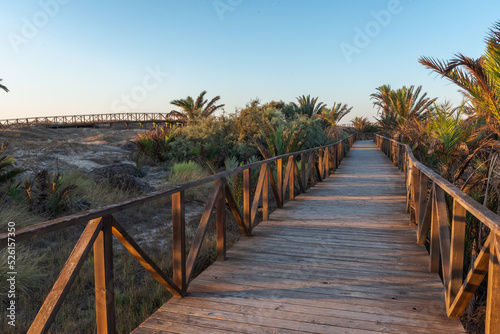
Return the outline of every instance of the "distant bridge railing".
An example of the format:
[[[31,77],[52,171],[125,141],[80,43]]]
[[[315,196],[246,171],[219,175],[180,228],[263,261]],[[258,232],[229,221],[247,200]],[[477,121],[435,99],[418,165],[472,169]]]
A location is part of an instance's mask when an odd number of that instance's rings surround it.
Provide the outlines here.
[[[487,209],[448,181],[415,159],[409,146],[376,134],[375,142],[388,157],[405,173],[406,179],[407,203],[407,209],[409,213],[413,204],[415,214],[412,218],[417,225],[417,242],[424,245],[428,237],[430,242],[430,271],[438,274],[441,265],[447,313],[449,317],[460,317],[483,280],[488,275],[486,318],[486,333],[500,333],[500,216]],[[467,276],[463,280],[466,224],[466,216],[467,212],[488,227],[491,231],[488,237]],[[448,194],[452,202],[452,212],[449,218],[446,198]]]
[[[19,242],[32,239],[51,232],[58,231],[77,225],[86,223],[86,226],[31,326],[28,333],[47,333],[85,260],[93,247],[95,287],[97,333],[115,333],[115,307],[112,236],[114,235],[151,275],[170,292],[177,297],[185,295],[189,284],[192,279],[197,259],[200,252],[211,216],[215,208],[216,240],[217,261],[223,261],[226,256],[226,235],[225,218],[226,202],[243,235],[250,236],[257,223],[255,218],[261,204],[262,211],[262,219],[267,220],[269,216],[269,188],[272,192],[277,208],[282,208],[288,193],[288,200],[295,199],[295,184],[302,193],[334,172],[344,157],[346,148],[352,146],[356,136],[352,136],[332,144],[282,155],[229,170],[198,180],[177,186],[143,195],[123,202],[37,224],[18,230],[15,235],[15,241]],[[172,219],[173,279],[167,276],[134,240],[113,216],[117,212],[171,196],[172,208]],[[191,244],[190,253],[186,253],[185,217],[185,192],[195,187],[214,182],[196,232]],[[236,203],[234,194],[228,185],[227,177],[243,173],[243,213]],[[260,168],[257,184],[252,199],[251,172],[253,168]],[[0,234],[0,247],[4,247],[11,242],[9,233]]]
[[[98,114],[78,115],[56,116],[32,117],[26,118],[6,119],[0,120],[0,128],[3,128],[15,126],[44,126],[53,127],[62,126],[102,124],[123,123],[163,123],[163,122],[171,124],[184,125],[186,121],[183,114],[175,111],[167,113],[120,113]]]

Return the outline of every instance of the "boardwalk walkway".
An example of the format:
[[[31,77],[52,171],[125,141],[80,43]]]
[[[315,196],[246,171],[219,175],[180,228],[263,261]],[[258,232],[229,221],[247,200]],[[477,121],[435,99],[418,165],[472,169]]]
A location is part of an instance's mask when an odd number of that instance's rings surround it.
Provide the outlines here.
[[[371,141],[357,141],[347,157],[334,175],[272,214],[269,221],[261,223],[255,230],[252,238],[244,238],[229,250],[227,261],[215,263],[190,284],[188,297],[172,298],[132,333],[368,333],[465,333],[459,320],[446,318],[442,284],[437,275],[428,273],[428,256],[424,247],[416,244],[414,227],[408,227],[409,217],[406,213],[404,179],[402,174]]]

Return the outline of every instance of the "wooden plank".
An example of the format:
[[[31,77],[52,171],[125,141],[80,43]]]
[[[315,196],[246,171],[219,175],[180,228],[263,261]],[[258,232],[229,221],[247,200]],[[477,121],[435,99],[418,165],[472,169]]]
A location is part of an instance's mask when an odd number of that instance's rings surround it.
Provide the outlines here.
[[[306,313],[301,310],[291,310],[283,311],[279,306],[274,309],[251,305],[230,304],[211,301],[202,298],[192,299],[191,298],[181,302],[178,301],[174,304],[166,305],[160,310],[184,314],[188,313],[199,315],[199,317],[205,317],[220,313],[224,317],[231,317],[235,313],[248,316],[246,321],[250,321],[252,316],[267,318],[274,320],[276,325],[285,324],[297,321],[308,324],[319,324],[329,326],[328,332],[340,331],[347,325],[353,329],[364,331],[383,331],[399,333],[418,333],[427,334],[429,329],[416,326],[409,326],[406,324],[396,324],[388,322],[372,321],[363,319],[359,317],[347,319],[335,314],[323,315],[315,313]],[[208,314],[203,310],[211,310]],[[449,333],[448,329],[442,333]],[[308,327],[303,330],[310,330]]]
[[[305,187],[307,190],[307,184],[310,183],[310,187],[312,187],[314,184],[314,176],[310,176],[312,175],[312,166],[314,157],[313,154],[315,153],[310,152],[308,156],[308,159],[306,168]]]
[[[416,207],[416,219],[418,226],[419,231],[422,227],[423,222],[425,214],[427,196],[428,182],[428,177],[423,173],[420,174],[419,187],[419,195],[417,199],[418,201],[418,211]]]
[[[138,261],[152,276],[174,296],[178,297],[182,295],[183,293],[180,285],[178,286],[158,267],[144,251],[117,221],[113,219],[112,233],[123,245]]]
[[[322,152],[323,153],[321,149],[320,148],[317,152],[318,155],[317,168],[318,173],[319,177],[321,180],[324,179],[324,169],[323,156]]]
[[[432,206],[433,200],[432,202],[434,186],[431,186],[431,190],[429,196],[429,198],[425,206],[424,216],[423,214],[422,220],[417,231],[417,243],[422,245],[425,244],[427,238],[427,234],[428,234],[431,227],[432,210]]]
[[[491,235],[484,244],[471,269],[470,269],[464,282],[448,311],[448,316],[453,317],[460,317],[465,310],[471,299],[482,282],[488,271],[490,253]]]
[[[440,253],[439,230],[439,221],[437,205],[436,194],[436,184],[433,185],[434,191],[433,189],[432,208],[430,238],[430,247],[429,254],[430,252],[429,263],[429,271],[433,273],[438,273],[440,265]]]
[[[329,165],[330,165],[329,160],[329,148],[325,148],[324,150],[324,154],[323,158],[324,164],[325,175],[324,178],[328,178],[330,176],[330,172]]]
[[[80,237],[64,266],[59,276],[30,327],[28,331],[29,334],[42,333],[47,333],[69,290],[84,262],[102,228],[103,223],[101,218],[90,220]]]
[[[424,325],[424,328],[432,327],[440,329],[452,329],[453,321],[443,321],[443,318],[435,315],[426,315],[425,319],[415,319],[409,316],[408,312],[404,310],[405,306],[400,304],[398,308],[382,309],[380,305],[376,305],[376,301],[372,301],[375,305],[366,305],[358,304],[355,310],[353,310],[353,305],[348,303],[333,303],[320,297],[315,299],[299,293],[295,298],[291,297],[287,300],[283,300],[278,296],[272,300],[261,296],[252,295],[244,292],[231,296],[202,292],[194,292],[186,302],[189,303],[194,300],[200,305],[205,301],[217,302],[237,306],[241,305],[258,307],[264,309],[278,310],[309,314],[315,314],[329,316],[341,317],[345,319],[354,319],[384,323],[400,324],[418,327]],[[367,300],[367,304],[371,302]]]
[[[414,166],[412,170],[412,200],[414,208],[414,216],[410,216],[412,220],[411,223],[416,224],[418,223],[418,215],[419,209],[420,187],[420,171]]]
[[[266,168],[266,175],[262,191],[262,217],[263,221],[265,221],[269,220],[269,172],[269,168]]]
[[[244,236],[250,236],[251,234],[249,230],[247,228],[245,224],[239,209],[229,188],[225,179],[222,179],[223,184],[224,182],[225,197],[228,205],[241,231]]]
[[[406,177],[406,211],[407,213],[411,213],[411,206],[412,186],[412,174],[413,176],[411,161],[408,161],[408,169]]]
[[[244,222],[247,229],[251,232],[252,228],[251,221],[251,185],[251,178],[250,169],[243,171],[243,208]]]
[[[196,307],[179,304],[175,308],[161,309],[161,312],[168,312],[184,314],[190,314],[198,318],[208,318],[216,320],[222,319],[227,321],[240,322],[252,324],[258,324],[279,329],[301,331],[305,333],[328,333],[351,334],[374,334],[380,332],[355,328],[349,328],[345,327],[345,323],[340,325],[333,325],[303,321],[300,319],[281,319],[271,318],[263,314],[247,314],[240,312],[220,310],[200,307]]]
[[[487,298],[486,307],[485,332],[487,334],[500,334],[500,266],[498,254],[498,237],[493,234],[490,246],[490,252],[488,276]]]
[[[306,171],[307,169],[306,164],[306,160],[305,153],[302,153],[301,156],[301,178],[300,183],[302,184],[303,192],[302,190],[303,194],[306,190],[307,188],[307,176]]]
[[[454,203],[453,210],[451,239],[450,252],[450,282],[448,291],[449,301],[450,299],[449,306],[456,296],[462,285],[464,254],[466,226],[466,210],[458,203]]]
[[[224,190],[225,186],[224,183],[221,183],[221,188],[217,197],[216,204],[216,239],[217,257],[217,261],[224,261],[226,258],[226,252],[227,248],[226,243],[226,228],[225,205],[225,195]]]
[[[173,263],[172,267],[173,271],[173,282],[180,290],[183,295],[186,291],[187,287],[186,264],[186,249],[185,226],[185,195],[184,191],[181,191],[172,195],[172,241]]]
[[[282,195],[283,201],[284,201],[287,188],[290,183],[290,192],[291,192],[294,185],[291,183],[290,182],[290,176],[292,171],[293,161],[294,163],[294,158],[292,155],[288,160],[284,178],[283,183]]]
[[[294,165],[295,175],[299,176],[298,177],[298,181],[300,192],[303,193],[305,192],[305,189],[303,185],[302,178],[302,173],[303,172],[299,171],[297,162],[295,161],[294,160]]]
[[[277,208],[281,208],[282,206],[282,204],[280,200],[279,199],[279,195],[278,190],[275,179],[274,180],[273,174],[271,169],[271,165],[269,165],[268,170],[269,182],[270,186]]]
[[[284,202],[283,191],[283,159],[279,159],[277,160],[276,160],[277,180],[276,179],[277,184],[277,188],[279,203],[278,207],[280,208],[282,207]]]
[[[200,223],[197,230],[192,242],[191,248],[188,255],[186,263],[186,277],[188,284],[192,277],[194,270],[197,258],[203,242],[207,227],[213,211],[219,192],[221,188],[221,182],[215,182],[208,198],[207,203],[201,217]]]
[[[254,227],[254,222],[258,208],[260,199],[266,178],[267,178],[267,169],[268,171],[267,165],[262,165],[260,172],[258,181],[254,196],[253,202],[251,206],[250,225],[252,230]]]
[[[447,303],[448,306],[450,303],[449,295],[448,294],[450,282],[451,264],[450,256],[451,240],[449,226],[449,222],[446,201],[444,191],[439,187],[435,187],[435,193],[436,205],[439,229],[439,240],[441,259],[443,278]]]
[[[107,216],[102,218],[102,228],[93,245],[94,261],[95,290],[96,308],[96,327],[99,334],[115,333],[116,329],[115,308],[114,280],[113,265],[113,249],[112,228],[113,216]]]

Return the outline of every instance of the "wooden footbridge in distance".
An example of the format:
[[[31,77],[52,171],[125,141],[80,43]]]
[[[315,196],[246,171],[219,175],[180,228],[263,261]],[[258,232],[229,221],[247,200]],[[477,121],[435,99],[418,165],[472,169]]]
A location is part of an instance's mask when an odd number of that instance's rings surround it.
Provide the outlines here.
[[[136,123],[141,125],[148,124],[155,124],[164,125],[168,127],[177,126],[184,126],[186,123],[186,117],[181,113],[176,111],[172,111],[168,113],[142,113],[138,112],[132,113],[119,113],[97,114],[71,115],[36,117],[8,119],[0,119],[0,129],[22,126],[40,126],[53,128],[74,127],[84,127],[102,125],[124,124],[127,125]]]
[[[202,180],[142,196],[122,203],[37,225],[18,232],[17,239],[29,239],[45,233],[86,222],[87,226],[31,327],[29,333],[44,333],[48,331],[62,301],[67,295],[71,284],[92,247],[94,252],[97,333],[115,332],[114,294],[112,236],[116,236],[150,273],[175,296],[141,324],[133,333],[456,333],[466,332],[457,317],[462,314],[482,280],[488,275],[488,295],[486,315],[486,333],[500,333],[500,268],[498,261],[500,250],[500,219],[416,160],[407,146],[379,136],[374,141],[357,141],[352,137],[335,144],[280,156],[218,174]],[[173,216],[173,277],[168,277],[148,256],[112,215],[118,211],[171,195]],[[185,246],[184,191],[207,182],[213,182],[213,188],[189,251]],[[464,241],[466,213],[483,222],[492,231],[473,267],[463,276]],[[217,224],[217,262],[193,279],[193,271],[212,212]],[[245,236],[226,252],[225,239],[225,212],[231,212]],[[244,203],[241,213],[225,180],[236,173],[243,173]],[[256,190],[251,199],[251,168],[260,169]],[[268,214],[269,190],[273,193],[278,209]],[[448,217],[445,195],[453,202],[452,214]],[[257,227],[255,217],[262,210],[263,220]],[[430,256],[423,244],[427,240],[430,244]],[[348,156],[343,160],[347,145],[351,147]]]

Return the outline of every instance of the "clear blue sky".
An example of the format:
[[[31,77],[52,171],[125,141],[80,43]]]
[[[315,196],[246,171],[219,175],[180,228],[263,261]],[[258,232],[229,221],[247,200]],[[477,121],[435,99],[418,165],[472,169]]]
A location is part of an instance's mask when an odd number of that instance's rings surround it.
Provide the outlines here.
[[[346,121],[355,116],[375,116],[369,96],[379,85],[390,84],[395,88],[405,85],[421,85],[430,96],[459,102],[461,98],[456,87],[432,74],[416,61],[422,55],[448,59],[458,52],[478,58],[485,49],[484,39],[493,22],[500,20],[500,0],[457,1],[365,0],[359,1],[251,0],[158,0],[154,1],[124,0],[91,1],[73,0],[13,1],[0,0],[0,77],[11,92],[0,91],[0,118],[4,118],[126,111],[167,112],[175,108],[168,103],[174,99],[196,96],[203,90],[207,90],[209,98],[219,94],[226,111],[231,112],[253,99],[294,101],[298,95],[311,94],[327,104],[342,102],[354,107]]]

